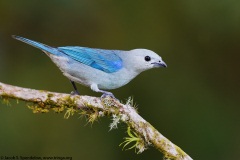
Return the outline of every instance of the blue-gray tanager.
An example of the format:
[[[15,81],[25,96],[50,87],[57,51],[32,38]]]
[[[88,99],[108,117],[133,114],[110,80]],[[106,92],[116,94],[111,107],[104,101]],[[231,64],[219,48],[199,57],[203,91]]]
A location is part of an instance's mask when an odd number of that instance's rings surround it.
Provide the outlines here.
[[[76,46],[56,47],[51,47],[41,43],[34,41],[18,36],[12,36],[16,39],[26,43],[35,47],[41,50],[48,55],[51,59],[59,68],[63,73],[71,82],[74,88],[74,94],[78,94],[75,82],[88,86],[94,91],[103,93],[102,97],[108,96],[114,97],[112,93],[104,90],[109,90],[118,88],[125,85],[129,82],[139,74],[144,71],[152,68],[167,67],[166,63],[162,59],[161,57],[152,51],[145,49],[134,49],[129,51],[115,50],[111,50],[99,49],[83,47]]]

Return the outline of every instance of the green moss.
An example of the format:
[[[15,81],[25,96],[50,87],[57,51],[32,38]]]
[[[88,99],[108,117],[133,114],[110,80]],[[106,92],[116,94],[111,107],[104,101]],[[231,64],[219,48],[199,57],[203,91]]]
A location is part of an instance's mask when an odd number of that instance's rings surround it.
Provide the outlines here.
[[[71,116],[75,115],[73,114],[77,112],[77,110],[72,107],[69,108],[66,108],[66,111],[64,115],[64,118],[67,119]]]
[[[55,95],[51,93],[48,93],[47,96],[49,98],[53,97]]]
[[[48,113],[49,111],[49,109],[45,108],[40,108],[39,106],[35,105],[28,105],[28,108],[32,110],[34,114],[35,113]]]
[[[10,103],[10,99],[14,96],[12,95],[8,96],[8,94],[2,93],[0,97],[2,99],[2,103],[9,106],[11,105]]]
[[[75,115],[73,114],[79,111],[79,110],[76,103],[76,97],[66,96],[62,98],[57,99],[57,102],[53,101],[52,98],[55,95],[50,93],[49,93],[47,94],[47,98],[45,101],[33,100],[36,101],[31,104],[33,105],[28,105],[28,108],[34,111],[32,112],[35,113],[46,113],[50,111],[51,110],[55,112],[56,113],[60,113],[66,110],[66,112],[64,116],[65,118],[69,118],[70,116]]]
[[[168,156],[170,155],[165,155],[163,158],[163,160],[176,160],[176,158],[174,157]]]
[[[126,140],[119,145],[119,146],[123,145],[123,149],[132,143],[135,143],[130,147],[125,150],[129,150],[135,148],[135,152],[139,154],[140,153],[141,153],[146,149],[146,145],[144,144],[146,144],[143,138],[135,132],[130,129],[132,128],[128,126],[127,133],[129,137],[125,137],[124,139]]]
[[[181,157],[185,157],[187,155],[182,149],[175,145],[175,149],[177,150],[179,156]]]
[[[116,115],[120,113],[120,108],[115,105],[117,104],[116,100],[110,97],[107,97],[102,99],[102,104],[104,108],[104,111],[105,115],[109,115],[116,114]]]
[[[169,143],[172,143],[166,138],[162,138],[160,141],[158,138],[158,142],[157,142],[153,145],[164,154],[164,160],[171,160],[180,159],[178,158],[182,157],[186,155],[186,153],[181,150],[178,146],[174,146],[178,154],[179,155],[175,156],[170,155],[166,152],[166,148],[168,148]],[[159,135],[157,131],[152,125],[148,124],[148,127],[151,127],[153,131],[153,135],[154,134],[152,139],[156,140]]]
[[[84,108],[83,106],[80,110],[80,114],[82,118],[84,116],[87,120],[87,122],[93,124],[93,122],[97,121],[98,119],[99,118],[103,116],[105,116],[105,114],[102,110],[95,107],[89,104],[84,104]]]
[[[11,105],[10,101],[11,99],[15,99],[17,101],[17,105],[19,101],[19,98],[16,97],[12,94],[10,94],[2,93],[0,97],[2,99],[2,103],[7,105]]]
[[[8,97],[1,97],[2,99],[2,103],[8,106],[12,105],[11,104],[10,101]]]

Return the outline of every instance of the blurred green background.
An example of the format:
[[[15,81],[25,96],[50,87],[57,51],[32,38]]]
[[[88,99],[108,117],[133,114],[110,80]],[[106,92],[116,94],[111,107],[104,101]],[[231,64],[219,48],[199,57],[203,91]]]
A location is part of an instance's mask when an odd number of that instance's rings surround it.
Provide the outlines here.
[[[6,83],[24,87],[69,93],[73,89],[68,81],[46,55],[39,50],[10,38],[13,34],[23,36],[53,46],[63,46],[72,45],[108,49],[130,50],[136,48],[146,48],[154,51],[161,55],[167,64],[169,68],[154,69],[141,74],[126,86],[112,91],[118,99],[125,100],[132,95],[138,106],[140,114],[164,135],[195,159],[216,159],[220,160],[233,159],[238,159],[240,154],[240,92],[240,55],[240,1],[232,0],[186,1],[173,0],[163,1],[157,0],[151,1],[128,1],[124,0],[120,1],[54,0],[50,1],[30,0],[0,0],[0,81]],[[152,147],[140,155],[135,154],[133,150],[129,151],[124,151],[118,146],[126,135],[126,126],[122,124],[117,130],[109,131],[110,118],[103,118],[92,125],[86,125],[85,119],[78,119],[78,114],[65,121],[62,114],[34,114],[27,108],[25,103],[16,104],[13,100],[11,107],[0,103],[0,155],[15,156],[71,156],[74,160],[83,159],[89,160],[94,159],[102,160],[123,159],[161,159],[162,154]],[[89,88],[77,85],[82,95],[100,96],[100,94],[92,92]]]

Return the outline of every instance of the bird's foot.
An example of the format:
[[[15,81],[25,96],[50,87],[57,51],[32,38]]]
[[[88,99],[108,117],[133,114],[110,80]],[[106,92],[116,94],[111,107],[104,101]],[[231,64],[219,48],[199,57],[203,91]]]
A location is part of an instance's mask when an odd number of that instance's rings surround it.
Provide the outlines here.
[[[78,91],[74,81],[70,80],[71,83],[74,89],[75,90],[70,93],[72,95],[80,95]]]
[[[110,92],[104,92],[102,96],[100,97],[103,98],[110,97],[115,99],[115,96]]]
[[[104,105],[104,106],[113,107],[111,106],[116,106],[117,103],[120,102],[118,99],[116,99],[112,93],[108,94],[110,93],[103,93],[103,94],[100,99],[101,101]]]
[[[73,91],[69,94],[73,95],[71,96],[80,95],[78,91],[76,90],[74,91]]]

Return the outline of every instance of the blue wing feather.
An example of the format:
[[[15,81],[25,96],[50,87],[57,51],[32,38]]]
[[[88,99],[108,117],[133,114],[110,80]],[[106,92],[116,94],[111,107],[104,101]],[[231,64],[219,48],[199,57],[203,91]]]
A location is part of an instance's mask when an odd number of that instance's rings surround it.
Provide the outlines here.
[[[70,46],[54,48],[38,42],[25,38],[18,36],[14,36],[12,37],[16,39],[26,43],[40,49],[44,51],[55,55],[59,55],[64,54],[79,62],[92,67],[108,73],[112,73],[117,71],[119,70],[123,67],[123,63],[121,58],[116,54],[123,51],[116,50],[112,50],[96,49],[84,47]]]
[[[117,50],[113,50],[95,49],[84,47],[68,46],[66,47],[58,47],[58,50],[67,55],[73,59],[84,64],[88,65],[92,67],[108,73],[112,73],[117,71],[121,69],[123,64],[122,63],[122,59],[116,54],[122,51]]]
[[[60,54],[59,53],[59,52],[56,48],[52,47],[51,47],[42,43],[38,42],[22,37],[13,35],[12,37],[18,40],[28,44],[32,46],[42,50],[43,51],[56,55]]]

